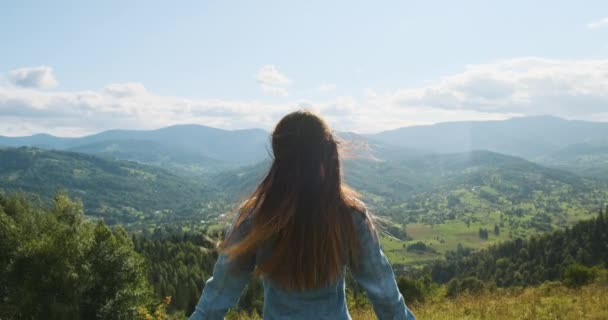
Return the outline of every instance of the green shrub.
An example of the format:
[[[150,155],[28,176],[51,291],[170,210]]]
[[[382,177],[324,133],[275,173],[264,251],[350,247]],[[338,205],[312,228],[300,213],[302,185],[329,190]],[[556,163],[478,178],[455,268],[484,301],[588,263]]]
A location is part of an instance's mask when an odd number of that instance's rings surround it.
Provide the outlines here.
[[[402,294],[406,303],[406,304],[410,304],[418,302],[424,302],[425,294],[425,287],[423,281],[417,281],[413,279],[401,276],[397,279],[397,283],[399,290]]]
[[[580,264],[575,263],[570,265],[565,269],[563,278],[564,282],[567,286],[577,288],[589,283],[592,282],[595,277],[595,273],[593,269]]]

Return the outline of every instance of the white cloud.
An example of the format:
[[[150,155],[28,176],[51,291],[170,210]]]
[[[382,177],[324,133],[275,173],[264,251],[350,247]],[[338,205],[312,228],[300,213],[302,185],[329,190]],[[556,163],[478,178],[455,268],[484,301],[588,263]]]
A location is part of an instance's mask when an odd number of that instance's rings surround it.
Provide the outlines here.
[[[608,26],[608,17],[595,21],[591,22],[587,24],[587,27],[591,29],[595,29]]]
[[[151,129],[175,124],[194,123],[229,129],[256,127],[270,129],[285,113],[300,108],[316,110],[326,117],[334,129],[342,131],[373,132],[409,125],[428,124],[445,121],[505,119],[514,116],[548,114],[573,119],[608,121],[608,60],[556,60],[537,58],[518,58],[468,66],[461,72],[449,75],[418,87],[410,87],[387,91],[369,89],[356,97],[348,95],[304,100],[293,98],[281,103],[268,103],[260,101],[209,99],[194,99],[159,95],[146,89],[142,83],[111,84],[99,90],[67,91],[47,91],[36,88],[26,88],[0,83],[0,135],[23,135],[42,132],[60,135],[78,135],[116,128]],[[262,85],[262,90],[275,90],[274,95],[286,95],[287,91],[275,81]]]
[[[127,97],[138,95],[146,94],[147,92],[143,84],[139,83],[132,82],[128,83],[113,84],[106,86],[102,91],[107,94],[118,98]]]
[[[284,85],[290,83],[290,79],[286,76],[278,71],[275,66],[271,65],[265,65],[257,72],[256,78],[259,83],[270,85]]]
[[[322,84],[315,88],[315,91],[319,93],[328,93],[333,92],[335,91],[337,87],[335,84],[331,83],[326,83],[328,84]]]
[[[8,81],[16,86],[27,88],[33,88],[46,89],[54,87],[58,84],[54,76],[52,68],[45,66],[39,66],[37,67],[33,67],[16,69],[9,72],[7,76]]]
[[[495,63],[469,66],[461,73],[445,77],[425,87],[404,89],[395,91],[382,97],[387,104],[396,104],[406,107],[418,106],[454,110],[472,110],[483,112],[516,113],[527,115],[550,114],[566,117],[588,117],[608,109],[608,60],[556,60],[536,58],[531,57],[499,61]]]
[[[276,66],[270,65],[264,65],[258,72],[255,77],[257,81],[260,85],[261,90],[265,93],[278,96],[288,96],[288,92],[285,88],[285,86],[291,83],[291,80],[286,76],[277,70]]]
[[[192,99],[158,95],[148,91],[141,84],[133,83],[111,84],[100,90],[68,91],[46,91],[35,89],[0,85],[0,135],[26,135],[42,132],[66,136],[79,135],[117,128],[142,129],[151,129],[176,124],[197,123],[222,128],[232,129],[258,127],[270,128],[282,114],[295,108],[295,105],[283,104],[270,104],[254,101],[234,101],[214,99]]]

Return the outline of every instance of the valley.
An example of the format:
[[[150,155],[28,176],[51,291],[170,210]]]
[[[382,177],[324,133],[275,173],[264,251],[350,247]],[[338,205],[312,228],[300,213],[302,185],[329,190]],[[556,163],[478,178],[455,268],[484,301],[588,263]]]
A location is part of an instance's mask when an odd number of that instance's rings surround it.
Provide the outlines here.
[[[605,274],[604,226],[608,209],[607,148],[603,147],[601,135],[571,134],[568,141],[531,138],[528,144],[507,143],[511,137],[492,126],[488,133],[481,124],[437,124],[438,129],[467,126],[490,140],[456,148],[453,139],[446,148],[431,138],[437,134],[451,137],[459,132],[441,132],[428,136],[428,128],[404,128],[404,140],[394,140],[396,132],[374,135],[338,133],[342,140],[344,182],[358,191],[373,215],[383,249],[397,274],[400,291],[418,314],[443,320],[450,313],[492,314],[499,318],[529,312],[550,317],[544,308],[553,308],[554,303],[505,307],[525,296],[564,299],[566,292],[603,293]],[[199,126],[177,126],[147,132],[112,131],[81,138],[59,138],[45,135],[17,138],[0,137],[0,234],[11,257],[0,261],[8,264],[7,280],[23,276],[12,264],[38,259],[55,250],[54,241],[63,241],[67,235],[86,238],[85,256],[72,257],[65,253],[53,253],[57,267],[92,258],[103,243],[121,245],[114,269],[129,281],[123,284],[140,293],[131,303],[149,305],[139,311],[142,320],[166,312],[174,319],[183,319],[193,308],[218,256],[215,247],[239,202],[258,184],[270,166],[267,132],[260,130],[228,131]],[[256,318],[263,305],[260,281],[250,280],[237,307],[228,314],[228,319]],[[347,275],[347,299],[355,319],[372,318],[371,307],[351,277]],[[497,127],[515,125],[515,129],[527,132],[522,123],[538,125],[541,118],[506,120]],[[579,267],[586,288],[571,287],[568,271]],[[35,244],[43,233],[45,245],[33,251],[15,248]],[[497,308],[475,307],[471,299],[482,299]],[[410,130],[421,134],[415,143],[405,144]],[[547,281],[564,281],[549,294]],[[606,314],[595,303],[583,306],[599,314]],[[33,286],[9,300],[37,292]],[[533,286],[546,284],[520,292],[512,286]],[[94,269],[90,277],[103,277],[103,269]],[[588,123],[594,133],[605,124]],[[138,262],[128,266],[119,263],[122,258]],[[90,299],[114,299],[93,293]],[[70,250],[79,250],[77,242],[69,242]],[[462,309],[455,306],[456,302],[466,304]],[[489,298],[498,291],[499,300]],[[137,272],[129,266],[143,266]],[[576,122],[575,126],[584,127],[588,124]],[[92,260],[93,265],[107,263]],[[148,303],[155,301],[156,311]],[[563,126],[573,125],[563,119]]]
[[[343,173],[346,182],[360,192],[370,211],[381,219],[383,245],[391,261],[397,265],[414,266],[443,258],[444,253],[459,247],[478,249],[503,241],[560,229],[593,216],[608,200],[608,184],[601,173],[608,169],[608,149],[604,147],[589,147],[584,143],[600,143],[608,125],[600,123],[573,122],[550,117],[537,117],[485,123],[451,123],[402,129],[373,135],[338,133],[344,141],[345,155]],[[0,188],[6,192],[22,191],[39,195],[44,202],[61,190],[83,201],[88,214],[95,219],[103,218],[109,224],[122,224],[131,230],[153,230],[168,223],[186,230],[203,230],[227,223],[227,216],[263,176],[270,164],[267,133],[261,130],[228,131],[201,126],[175,126],[151,131],[133,131],[115,130],[80,138],[61,138],[43,135],[18,138],[0,137]],[[475,148],[499,149],[507,152],[483,151]],[[564,137],[563,130],[579,130]],[[535,140],[543,132],[552,133]],[[441,143],[440,136],[449,139]],[[532,137],[524,143],[525,135]]]

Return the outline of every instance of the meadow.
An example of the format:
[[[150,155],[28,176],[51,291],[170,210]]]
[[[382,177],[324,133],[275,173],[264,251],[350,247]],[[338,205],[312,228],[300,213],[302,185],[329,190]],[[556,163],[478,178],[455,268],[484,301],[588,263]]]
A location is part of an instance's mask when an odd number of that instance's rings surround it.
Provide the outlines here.
[[[580,319],[599,320],[608,319],[608,283],[600,281],[580,288],[570,288],[558,282],[548,282],[538,287],[499,289],[490,290],[474,295],[464,294],[454,298],[445,298],[445,288],[441,288],[436,292],[435,297],[424,303],[411,305],[410,308],[419,320],[450,320],[454,319],[471,320],[481,319],[504,320],[553,320]],[[375,320],[376,316],[371,306],[355,307],[351,305],[349,309],[353,320]],[[251,319],[261,319],[257,314],[233,313],[226,319],[238,320]]]
[[[558,283],[545,283],[539,287],[533,288],[499,289],[478,295],[462,295],[453,299],[441,298],[434,301],[412,306],[412,310],[418,319],[429,320],[461,319],[465,320],[482,319],[504,320],[521,319],[549,320],[568,319],[608,319],[608,285],[597,283],[576,289],[566,287]],[[377,319],[371,309],[355,310],[351,314],[354,320],[366,320]]]

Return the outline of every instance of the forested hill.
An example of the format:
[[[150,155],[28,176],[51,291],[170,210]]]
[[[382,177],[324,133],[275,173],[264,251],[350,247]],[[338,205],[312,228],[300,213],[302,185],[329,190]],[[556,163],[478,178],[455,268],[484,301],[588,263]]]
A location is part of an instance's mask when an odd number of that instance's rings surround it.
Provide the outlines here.
[[[405,127],[369,135],[370,139],[401,146],[424,149],[442,153],[465,152],[475,150],[487,150],[524,157],[530,159],[550,154],[568,146],[576,144],[606,141],[608,134],[608,123],[601,122],[573,121],[550,116],[539,116],[535,117],[522,117],[499,121],[472,121],[439,123],[434,125]]]
[[[353,185],[380,194],[388,192],[397,195],[407,195],[412,193],[436,190],[450,190],[463,185],[473,186],[480,186],[490,182],[487,178],[494,178],[494,182],[511,185],[503,191],[519,191],[525,193],[525,188],[532,187],[547,190],[556,184],[569,184],[575,191],[586,192],[592,186],[589,179],[585,179],[566,171],[544,167],[521,158],[488,151],[473,151],[464,153],[444,154],[432,154],[416,156],[390,161],[378,161],[364,160],[346,161],[344,170],[347,181]],[[381,179],[369,179],[370,175],[376,178],[379,174]]]
[[[215,193],[198,181],[177,176],[163,169],[128,161],[117,161],[73,152],[53,151],[22,147],[24,148],[0,148],[0,189],[7,191],[23,191],[40,195],[45,199],[49,199],[60,190],[65,190],[73,196],[82,199],[88,214],[97,217],[102,217],[109,223],[126,223],[163,216],[170,216],[171,220],[178,220],[181,215],[202,214],[196,210],[197,203],[212,201]]]
[[[567,268],[575,264],[604,267],[608,265],[608,207],[596,217],[590,220],[579,222],[570,228],[530,237],[529,239],[508,241],[476,252],[461,249],[446,253],[446,261],[436,262],[432,268],[432,276],[434,281],[445,283],[452,279],[461,279],[473,277],[486,282],[492,282],[500,286],[509,286],[516,285],[523,286],[536,285],[546,281],[555,281],[563,278]]]
[[[336,132],[348,145],[367,146],[356,156],[386,161],[405,159],[431,153],[465,153],[477,150],[486,150],[521,157],[545,166],[555,167],[592,177],[608,179],[608,123],[583,121],[574,121],[546,116],[515,118],[499,121],[450,122],[424,126],[413,126],[364,135],[348,132]],[[65,138],[42,134],[23,137],[0,137],[0,146],[15,147],[26,146],[58,150],[73,151],[156,165],[185,176],[196,174],[214,174],[221,170],[229,170],[244,166],[250,166],[269,158],[269,133],[263,129],[225,130],[199,125],[177,125],[153,130],[111,130],[83,137]]]
[[[386,226],[393,239],[386,242],[386,251],[392,262],[411,266],[413,262],[437,260],[448,250],[456,249],[458,244],[471,248],[482,248],[498,242],[567,227],[578,221],[590,218],[608,198],[608,188],[605,182],[579,176],[567,171],[545,167],[520,158],[486,151],[475,151],[466,153],[413,155],[390,161],[381,161],[369,159],[345,159],[343,171],[346,182],[362,194],[364,200],[373,213],[385,217],[394,224]],[[210,180],[228,197],[232,196],[237,199],[247,191],[252,190],[268,168],[269,163],[262,163],[258,165],[221,173]],[[407,249],[417,247],[421,241],[428,250],[424,252]]]
[[[601,141],[593,143],[583,143],[571,145],[536,160],[546,165],[562,168],[581,175],[608,180],[608,141]]]
[[[415,153],[389,160],[383,160],[364,158],[344,159],[344,176],[347,183],[366,193],[383,196],[398,201],[409,198],[412,194],[434,191],[449,191],[465,186],[476,187],[493,182],[497,185],[504,185],[504,192],[523,194],[528,194],[529,188],[539,189],[545,191],[551,190],[558,185],[567,185],[575,192],[586,192],[602,184],[563,170],[548,168],[517,157],[486,151],[474,151],[465,153],[443,154],[433,154]],[[238,193],[253,188],[269,167],[269,161],[254,165],[226,171],[213,176],[212,181],[228,192]]]
[[[566,171],[547,168],[520,158],[484,151],[475,151],[461,154],[411,154],[388,161],[373,159],[351,159],[344,162],[344,175],[347,182],[363,193],[364,199],[375,213],[391,217],[396,224],[407,223],[441,224],[451,221],[478,223],[481,227],[492,228],[494,224],[500,224],[514,236],[524,236],[532,230],[547,231],[587,217],[586,212],[605,200],[606,190],[604,183],[581,177]],[[20,190],[38,194],[47,199],[62,188],[74,196],[82,199],[89,214],[105,218],[108,223],[168,222],[208,220],[208,216],[217,216],[229,210],[258,183],[268,168],[268,162],[218,173],[192,177],[177,175],[158,167],[78,153],[27,148],[0,148],[0,188],[9,191]]]
[[[203,173],[212,170],[231,168],[244,165],[250,165],[267,158],[268,133],[262,129],[226,130],[199,125],[176,125],[154,130],[111,130],[88,136],[73,138],[65,138],[42,134],[25,137],[0,137],[0,146],[16,147],[27,146],[53,150],[73,151],[105,156],[125,160],[132,160],[144,163],[162,166],[180,173]]]
[[[474,151],[465,153],[451,154],[431,154],[413,155],[390,161],[381,161],[369,159],[357,159],[345,160],[343,172],[346,182],[362,193],[368,202],[379,214],[391,216],[397,220],[437,223],[481,211],[489,212],[498,211],[517,211],[520,216],[532,211],[559,215],[567,211],[565,205],[572,208],[581,207],[595,208],[603,198],[605,187],[603,182],[581,177],[567,171],[549,168],[519,158],[486,151]],[[245,167],[219,174],[213,178],[214,183],[227,193],[238,194],[253,188],[268,168],[268,162],[250,167]]]

